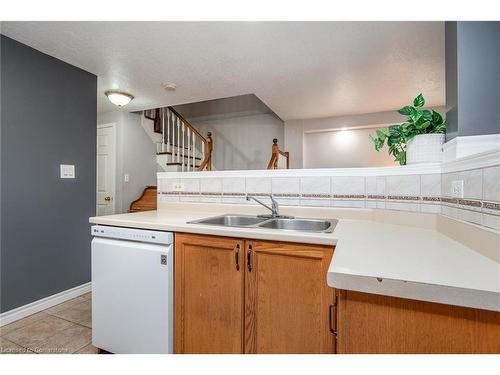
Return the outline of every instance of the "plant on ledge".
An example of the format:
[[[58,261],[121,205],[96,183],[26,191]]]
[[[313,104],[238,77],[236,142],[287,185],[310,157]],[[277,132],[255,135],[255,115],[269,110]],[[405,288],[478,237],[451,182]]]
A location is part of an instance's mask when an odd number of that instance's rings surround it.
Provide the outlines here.
[[[394,156],[396,161],[401,165],[406,165],[406,149],[408,142],[418,135],[427,134],[442,134],[446,132],[446,120],[436,111],[427,109],[423,109],[425,102],[423,95],[419,94],[413,101],[413,106],[406,106],[397,111],[402,115],[408,116],[406,122],[390,126],[387,128],[376,130],[376,136],[369,135],[369,138],[374,142],[375,150],[380,151],[383,147],[386,141],[389,154]]]

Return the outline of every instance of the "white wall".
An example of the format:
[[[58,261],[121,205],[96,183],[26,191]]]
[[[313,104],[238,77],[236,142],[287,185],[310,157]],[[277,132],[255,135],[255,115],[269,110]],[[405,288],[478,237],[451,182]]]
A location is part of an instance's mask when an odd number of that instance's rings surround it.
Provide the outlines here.
[[[149,185],[156,185],[156,174],[157,170],[156,161],[156,147],[141,125],[141,115],[139,114],[116,111],[108,112],[98,113],[97,118],[97,124],[116,123],[116,192],[115,201],[116,213],[127,212],[132,201],[139,198],[145,187]],[[124,174],[129,174],[129,182],[124,182]]]
[[[259,114],[255,115],[218,118],[210,119],[190,118],[189,120],[195,127],[199,131],[205,136],[208,131],[212,132],[214,147],[212,157],[212,161],[216,170],[244,170],[265,169],[271,156],[272,139],[276,138],[283,143],[284,139],[284,122],[272,114]]]
[[[305,133],[321,130],[326,130],[344,128],[374,126],[380,125],[380,127],[385,127],[393,124],[402,123],[406,118],[395,111],[388,111],[384,112],[380,112],[347,116],[310,119],[294,120],[285,122],[285,151],[289,151],[291,156],[291,168],[304,168],[304,155]],[[446,111],[444,107],[433,108],[444,115]],[[316,161],[312,159],[312,155],[310,155],[308,163],[321,163],[321,159]],[[356,165],[335,165],[330,167],[353,167]],[[366,150],[353,148],[351,153],[364,151],[369,152]],[[387,153],[383,149],[380,153]],[[368,159],[366,166],[370,166]]]
[[[393,166],[398,164],[394,162],[394,158],[385,149],[378,153],[374,148],[373,142],[368,139],[369,134],[375,134],[375,129],[342,130],[310,133],[304,133],[304,141],[303,160],[304,168],[328,168],[351,167],[370,167]]]

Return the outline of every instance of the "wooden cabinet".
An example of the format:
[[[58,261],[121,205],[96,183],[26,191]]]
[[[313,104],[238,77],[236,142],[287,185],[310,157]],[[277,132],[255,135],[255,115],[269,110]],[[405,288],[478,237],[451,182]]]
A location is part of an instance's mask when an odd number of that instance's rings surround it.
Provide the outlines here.
[[[337,349],[338,353],[399,354],[474,353],[500,353],[500,313],[496,312],[428,302],[350,291],[340,290],[338,313],[338,338]]]
[[[330,332],[329,315],[334,299],[334,290],[326,285],[326,274],[333,252],[333,247],[254,240],[245,240],[193,234],[176,234],[175,249],[175,353],[333,353],[335,349],[335,336]]]
[[[334,336],[329,330],[329,308],[334,299],[334,290],[327,285],[326,276],[333,251],[332,247],[264,241],[246,241],[247,265],[245,279],[245,353],[334,353]]]
[[[244,242],[238,239],[198,235],[176,234],[175,245],[175,258],[174,347],[175,353],[243,353],[243,328],[244,268],[237,266],[238,256],[243,260]]]

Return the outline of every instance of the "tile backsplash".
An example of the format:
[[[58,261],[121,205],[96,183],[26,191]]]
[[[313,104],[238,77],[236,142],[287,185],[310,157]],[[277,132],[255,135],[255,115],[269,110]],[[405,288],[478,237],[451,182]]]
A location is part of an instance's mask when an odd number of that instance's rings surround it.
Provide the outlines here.
[[[264,201],[266,195],[273,194],[280,204],[286,206],[338,207],[357,208],[375,208],[430,213],[439,213],[457,219],[481,225],[500,231],[500,165],[491,167],[466,169],[445,173],[436,172],[423,174],[379,175],[328,175],[333,173],[327,170],[313,174],[295,170],[286,175],[270,175],[249,173],[246,177],[243,172],[235,176],[226,176],[222,173],[215,177],[201,173],[167,174],[159,174],[158,178],[159,190],[158,202],[205,202],[236,204],[254,204],[245,200],[247,195],[261,196]],[[463,181],[463,197],[456,197],[452,192],[452,181]],[[184,183],[184,191],[174,191],[174,183]]]

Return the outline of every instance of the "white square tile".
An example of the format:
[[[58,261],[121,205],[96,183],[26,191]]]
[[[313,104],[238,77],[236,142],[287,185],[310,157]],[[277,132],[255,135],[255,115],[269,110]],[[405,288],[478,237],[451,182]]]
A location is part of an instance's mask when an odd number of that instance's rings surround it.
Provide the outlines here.
[[[386,187],[387,195],[394,196],[420,196],[420,175],[408,175],[406,176],[386,176]]]
[[[236,177],[234,178],[223,178],[222,181],[222,192],[225,193],[240,193],[245,194],[246,189],[245,188],[245,178],[243,177]]]
[[[201,181],[201,188],[200,188],[202,193],[222,193],[222,179],[220,178],[202,178]]]
[[[441,175],[441,195],[445,197],[451,197],[453,196],[452,191],[452,182],[458,180],[459,180],[459,174],[458,172],[454,172],[452,173],[446,173]]]
[[[331,195],[331,178],[324,176],[316,176],[312,177],[300,177],[300,194],[314,194]]]
[[[397,202],[387,201],[386,204],[386,209],[397,210],[404,211],[419,212],[420,210],[420,204],[416,203],[404,202]]]
[[[365,177],[359,176],[337,176],[332,178],[332,195],[365,195]]]
[[[421,212],[430,213],[441,213],[441,205],[439,204],[421,204],[420,206]]]
[[[330,199],[322,198],[301,198],[300,201],[300,205],[302,206],[315,207],[330,207],[331,205],[331,201]]]
[[[463,171],[459,173],[459,179],[464,181],[464,198],[477,199],[482,199],[483,179],[483,169],[476,169],[474,170]]]
[[[300,181],[299,177],[272,177],[272,194],[300,194]]]
[[[483,213],[482,216],[482,221],[483,225],[489,228],[494,229],[498,231],[500,231],[500,216],[491,215]]]
[[[385,195],[386,187],[386,178],[383,176],[368,176],[364,179],[366,179],[366,194],[369,195]]]
[[[432,197],[436,197],[441,195],[441,174],[430,174],[428,175],[421,175],[421,196]]]
[[[184,188],[183,193],[188,193],[199,194],[200,190],[200,180],[197,178],[183,178],[178,180],[177,182],[184,184]]]
[[[365,201],[363,200],[356,200],[352,199],[354,200],[332,200],[332,206],[335,207],[343,207],[348,208],[346,207],[353,208],[365,208]]]
[[[491,167],[483,169],[483,199],[487,201],[491,201],[500,202],[500,166]]]
[[[253,194],[271,194],[271,178],[267,177],[246,177],[246,193],[250,195]]]
[[[458,208],[457,211],[457,218],[464,221],[471,222],[477,224],[481,224],[482,222],[482,213],[480,212],[467,210]]]

